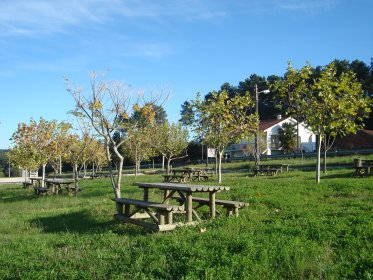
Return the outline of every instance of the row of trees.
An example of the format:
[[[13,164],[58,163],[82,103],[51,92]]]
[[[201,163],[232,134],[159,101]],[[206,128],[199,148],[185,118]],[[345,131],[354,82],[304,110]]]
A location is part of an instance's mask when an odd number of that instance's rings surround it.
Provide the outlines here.
[[[290,62],[284,77],[271,76],[266,80],[253,74],[245,83],[240,83],[238,87],[233,87],[225,83],[218,92],[209,92],[202,101],[199,93],[195,100],[187,101],[182,104],[181,117],[180,121],[194,130],[201,141],[207,144],[218,148],[219,156],[219,162],[227,145],[238,141],[243,138],[248,138],[257,128],[259,116],[255,111],[252,100],[258,85],[262,89],[269,87],[271,91],[271,96],[263,99],[261,105],[276,112],[285,112],[299,121],[303,121],[318,137],[316,175],[316,181],[320,183],[320,157],[322,142],[324,146],[324,159],[326,163],[326,152],[332,145],[336,137],[356,132],[364,126],[364,120],[371,114],[372,92],[368,92],[357,79],[357,74],[351,70],[344,70],[340,61],[335,61],[323,67],[312,68],[308,63],[300,69],[294,69]],[[372,79],[366,81],[373,81],[373,74],[359,62],[354,61],[351,65],[365,69]],[[221,176],[219,171],[219,182],[221,182]]]
[[[39,122],[31,119],[29,123],[20,123],[16,131],[11,138],[15,145],[8,153],[8,158],[13,165],[26,170],[42,169],[43,187],[44,185],[45,171],[48,164],[53,168],[55,176],[61,170],[62,162],[69,162],[73,167],[74,172],[75,196],[77,193],[78,176],[80,168],[88,164],[100,168],[105,162],[102,143],[89,135],[87,129],[80,134],[72,132],[72,125],[64,122],[50,121],[40,118]]]
[[[12,138],[15,145],[9,156],[22,167],[30,170],[41,164],[44,178],[45,165],[49,163],[53,166],[58,167],[58,159],[62,158],[73,163],[77,180],[78,165],[87,160],[89,147],[93,142],[100,146],[108,164],[113,191],[116,197],[121,197],[122,168],[125,156],[131,157],[139,170],[140,161],[160,155],[167,159],[168,172],[171,160],[180,156],[188,144],[188,131],[179,124],[169,124],[165,119],[165,113],[161,106],[168,94],[161,91],[146,96],[142,91],[137,92],[117,81],[108,82],[94,72],[91,77],[91,91],[85,92],[79,87],[75,87],[66,79],[66,88],[75,101],[76,107],[72,112],[81,125],[80,133],[70,134],[71,125],[65,123],[49,122],[41,119],[39,123],[31,120],[29,125],[20,124],[17,131]],[[314,69],[309,64],[298,70],[289,65],[284,77],[269,76],[267,80],[254,75],[237,87],[224,84],[219,91],[210,92],[203,99],[199,93],[194,100],[183,102],[181,123],[193,129],[198,141],[217,149],[218,176],[219,184],[222,180],[221,173],[221,161],[226,148],[229,144],[251,137],[258,127],[259,117],[252,97],[257,86],[262,90],[270,86],[272,94],[260,100],[259,112],[265,112],[260,107],[264,106],[273,111],[284,111],[307,124],[311,130],[319,135],[317,174],[317,181],[320,181],[320,153],[321,141],[327,142],[326,138],[353,132],[363,126],[363,120],[370,114],[371,96],[365,92],[355,73],[351,71],[339,71],[338,64],[334,62],[324,67]],[[114,176],[112,162],[116,163],[119,176]],[[93,154],[98,153],[95,147]]]

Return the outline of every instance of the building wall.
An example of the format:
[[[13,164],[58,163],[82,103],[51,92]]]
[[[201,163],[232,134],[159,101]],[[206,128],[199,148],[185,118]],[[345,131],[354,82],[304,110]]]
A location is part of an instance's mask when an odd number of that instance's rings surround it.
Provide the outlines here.
[[[303,123],[299,123],[300,149],[306,152],[312,152],[316,150],[316,136],[307,129]],[[267,148],[261,149],[262,154],[271,155],[275,152],[271,150],[271,139],[273,135],[278,135],[278,131],[282,126],[283,123],[291,123],[296,125],[296,120],[291,118],[287,118],[277,124],[273,126],[268,129],[264,130],[263,136]],[[242,141],[237,144],[233,144],[227,147],[226,154],[229,157],[240,157],[247,156],[251,153],[247,151],[253,150],[254,144],[254,139],[249,141]],[[248,146],[252,146],[249,148],[248,150]]]

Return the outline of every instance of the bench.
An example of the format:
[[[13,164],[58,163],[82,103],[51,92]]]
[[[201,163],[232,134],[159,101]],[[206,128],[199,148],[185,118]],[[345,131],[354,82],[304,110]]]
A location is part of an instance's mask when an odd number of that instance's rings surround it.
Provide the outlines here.
[[[35,193],[35,195],[46,194],[48,193],[49,189],[46,187],[34,187]]]
[[[157,231],[167,231],[175,229],[176,226],[173,222],[173,213],[182,212],[185,208],[182,206],[178,206],[160,203],[141,200],[126,198],[115,198],[111,200],[116,201],[117,210],[117,214],[114,215],[114,219],[124,222],[142,226],[149,229]],[[153,222],[144,221],[143,219],[146,219],[150,217]],[[140,211],[144,211],[141,214]],[[155,209],[155,213],[153,212]]]
[[[254,176],[265,175],[274,176],[278,174],[279,170],[280,169],[274,168],[256,168],[252,169],[254,173]]]
[[[67,186],[65,187],[68,192],[75,192],[75,187],[71,187]],[[77,190],[79,192],[83,190],[83,188],[78,187]]]
[[[214,204],[222,206],[227,210],[227,216],[238,216],[238,210],[241,208],[249,206],[249,203],[236,201],[224,200],[216,199]],[[196,202],[200,204],[200,206],[207,205],[209,205],[210,202],[208,198],[197,197],[193,197],[191,201]],[[184,202],[183,198],[179,197],[173,197],[173,199],[176,199],[179,203],[183,204]]]
[[[23,182],[23,187],[26,188],[33,186],[33,183],[29,182]]]
[[[187,176],[183,175],[175,175],[170,174],[166,175],[162,175],[164,178],[164,182],[177,182],[182,183],[180,182],[185,182],[187,178]]]
[[[372,175],[373,173],[371,171],[373,170],[372,166],[357,166],[359,167],[355,167],[355,173],[356,175],[361,177],[362,176]]]
[[[204,179],[206,181],[210,179],[210,178],[214,176],[211,174],[201,174],[199,175],[192,175],[192,180],[196,180],[201,181],[199,180]]]

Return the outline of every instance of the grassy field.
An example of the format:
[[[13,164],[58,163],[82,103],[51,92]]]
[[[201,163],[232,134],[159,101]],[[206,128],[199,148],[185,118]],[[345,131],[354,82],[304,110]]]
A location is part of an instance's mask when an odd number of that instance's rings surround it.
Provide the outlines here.
[[[315,184],[315,171],[293,171],[273,177],[253,177],[249,172],[232,172],[223,174],[223,184],[231,187],[231,191],[218,193],[216,197],[250,202],[250,206],[242,210],[239,217],[226,218],[223,214],[213,221],[209,220],[195,227],[184,227],[168,233],[152,233],[138,226],[120,224],[113,220],[114,204],[111,200],[113,196],[108,179],[80,181],[84,191],[76,198],[65,195],[40,197],[33,196],[33,190],[24,189],[19,185],[0,185],[0,279],[218,279],[373,279],[373,176],[366,178],[356,178],[350,168],[330,169],[323,177],[320,185]],[[142,192],[137,188],[131,185],[136,178],[129,176],[124,178],[121,196],[141,198]],[[137,177],[137,181],[162,181],[161,175],[145,175]],[[248,163],[236,163],[224,167],[238,169],[246,167]],[[150,195],[152,199],[160,199],[161,194],[154,191]],[[201,232],[200,228],[206,228],[206,232]],[[204,211],[207,217],[208,209]]]

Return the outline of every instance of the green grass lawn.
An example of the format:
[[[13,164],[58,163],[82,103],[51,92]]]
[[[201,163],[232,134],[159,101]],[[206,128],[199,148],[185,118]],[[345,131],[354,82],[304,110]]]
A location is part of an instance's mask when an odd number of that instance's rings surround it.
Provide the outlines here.
[[[24,189],[19,185],[0,185],[0,279],[224,279],[373,279],[373,176],[366,178],[355,178],[352,169],[335,169],[322,176],[321,184],[315,184],[315,171],[294,171],[280,174],[275,177],[252,177],[251,173],[237,172],[223,174],[223,184],[231,187],[230,191],[218,193],[216,197],[250,202],[250,206],[241,210],[239,217],[226,218],[223,214],[213,221],[208,220],[195,227],[183,227],[167,233],[152,233],[138,226],[121,224],[113,220],[114,209],[113,194],[108,179],[86,180],[80,183],[84,190],[77,198],[65,195],[35,197],[32,190]],[[124,178],[121,196],[141,198],[142,191],[132,184],[136,178],[129,176]],[[137,177],[137,181],[162,181],[161,175],[145,175]],[[153,190],[150,195],[151,199],[160,199],[161,194]],[[200,228],[206,228],[206,232],[201,232]],[[217,184],[213,181],[208,184]]]

